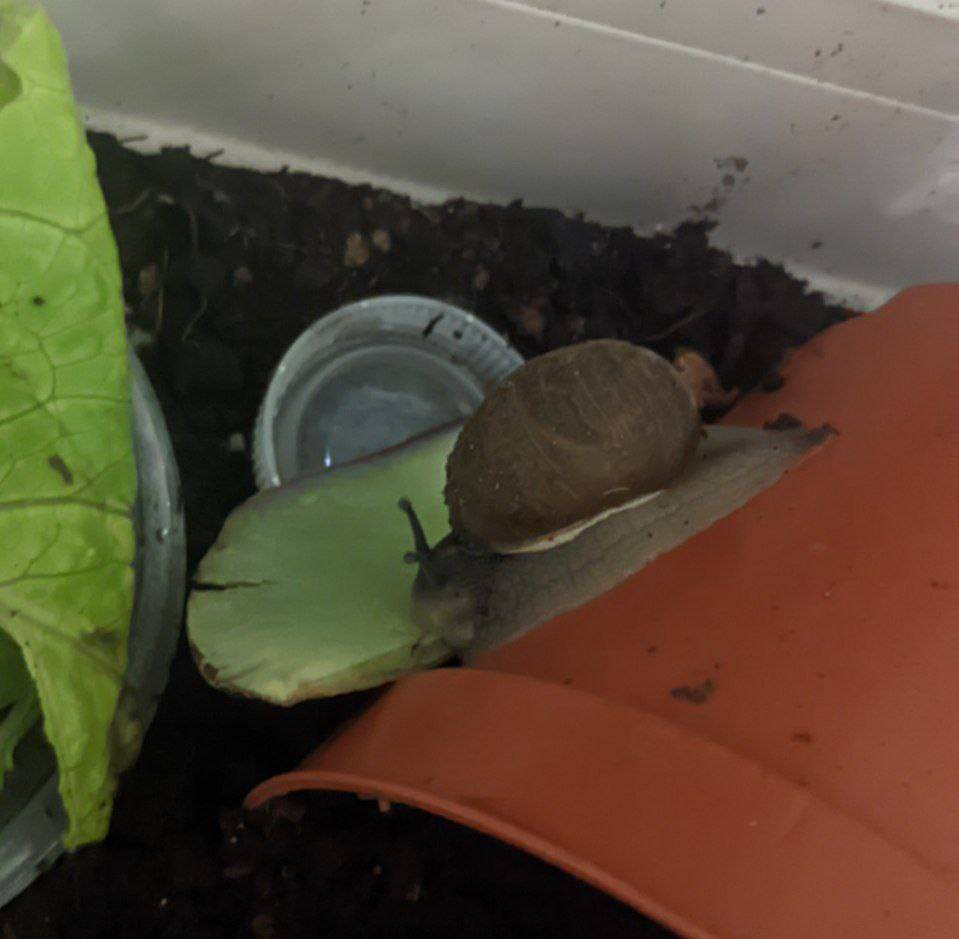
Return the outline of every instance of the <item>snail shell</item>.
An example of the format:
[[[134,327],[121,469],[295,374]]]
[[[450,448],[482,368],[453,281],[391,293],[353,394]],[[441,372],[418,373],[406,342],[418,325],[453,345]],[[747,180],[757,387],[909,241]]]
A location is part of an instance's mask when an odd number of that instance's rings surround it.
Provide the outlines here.
[[[649,349],[620,340],[597,340],[566,347],[530,360],[493,390],[463,427],[447,464],[446,498],[452,530],[461,542],[489,552],[509,554],[554,547],[619,509],[634,506],[658,493],[685,470],[701,437],[699,409],[676,368]]]

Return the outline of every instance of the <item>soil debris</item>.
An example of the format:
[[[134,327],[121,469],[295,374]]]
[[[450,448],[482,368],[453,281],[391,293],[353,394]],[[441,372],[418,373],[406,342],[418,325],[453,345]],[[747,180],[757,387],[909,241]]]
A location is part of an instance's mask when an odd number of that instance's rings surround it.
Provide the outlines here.
[[[681,686],[671,689],[670,694],[674,699],[686,701],[695,705],[702,705],[708,701],[716,689],[716,684],[712,679],[708,678],[698,684]]]
[[[796,429],[803,426],[803,422],[798,418],[787,412],[781,412],[775,419],[765,422],[763,428],[769,430],[783,430]]]
[[[343,260],[344,265],[349,268],[354,268],[361,267],[369,261],[370,257],[370,249],[369,244],[364,236],[358,232],[354,232],[349,235],[346,240],[344,249]]]
[[[681,374],[686,384],[700,408],[724,410],[729,407],[738,396],[738,389],[723,389],[714,369],[698,351],[681,346],[674,355],[673,364]]]

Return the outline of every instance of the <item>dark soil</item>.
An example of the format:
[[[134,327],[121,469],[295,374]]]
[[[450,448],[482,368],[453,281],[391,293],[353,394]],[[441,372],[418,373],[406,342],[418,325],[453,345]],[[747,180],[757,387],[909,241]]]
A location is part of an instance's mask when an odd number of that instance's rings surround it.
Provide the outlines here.
[[[470,309],[501,331],[528,357],[586,337],[618,337],[648,344],[669,357],[682,345],[701,351],[727,388],[776,387],[782,353],[847,315],[770,263],[742,267],[707,244],[708,224],[699,221],[648,240],[548,210],[457,202],[426,208],[390,193],[292,173],[259,174],[220,166],[179,149],[139,156],[104,134],[90,135],[120,248],[129,323],[168,420],[184,484],[191,569],[211,545],[228,513],[254,491],[246,445],[256,409],[278,357],[306,325],[346,302],[389,291],[435,296]],[[661,936],[669,933],[594,889],[502,844],[412,810],[395,807],[387,814],[350,796],[311,796],[244,820],[235,809],[252,785],[292,766],[376,693],[280,709],[225,697],[204,685],[183,647],[139,763],[123,781],[108,841],[62,861],[0,916],[3,939],[25,937],[440,936]]]

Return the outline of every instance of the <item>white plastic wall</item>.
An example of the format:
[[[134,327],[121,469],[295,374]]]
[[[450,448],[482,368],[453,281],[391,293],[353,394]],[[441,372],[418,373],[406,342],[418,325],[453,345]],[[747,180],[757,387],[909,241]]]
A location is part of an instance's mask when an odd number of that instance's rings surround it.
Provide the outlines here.
[[[69,49],[77,92],[94,127],[147,136],[137,147],[189,142],[200,151],[225,148],[221,161],[266,167],[284,164],[387,185],[426,199],[456,194],[553,206],[643,230],[674,224],[705,205],[721,220],[713,241],[745,258],[761,255],[777,259],[839,297],[868,307],[907,283],[959,279],[959,0],[529,0],[46,0]]]

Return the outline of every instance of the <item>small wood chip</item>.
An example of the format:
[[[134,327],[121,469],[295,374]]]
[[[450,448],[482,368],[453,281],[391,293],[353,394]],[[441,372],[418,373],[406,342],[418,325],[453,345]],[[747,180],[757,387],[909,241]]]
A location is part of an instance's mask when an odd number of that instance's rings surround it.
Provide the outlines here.
[[[347,237],[344,249],[343,262],[346,267],[355,268],[363,266],[369,261],[370,255],[370,247],[368,242],[364,236],[359,232],[353,232]]]
[[[484,266],[478,265],[475,271],[473,279],[473,286],[476,291],[484,291],[490,282],[490,273]]]
[[[736,398],[739,391],[735,389],[727,391],[723,388],[713,368],[705,358],[697,351],[689,348],[679,348],[673,359],[673,365],[680,373],[682,379],[690,390],[699,407],[728,407]]]
[[[240,265],[233,272],[233,282],[235,286],[250,286],[254,281],[252,273],[246,265]]]
[[[159,269],[157,263],[150,263],[141,268],[138,274],[138,292],[141,298],[145,298],[153,294],[158,288],[160,281]]]
[[[538,305],[524,304],[516,309],[515,315],[521,334],[538,339],[542,337],[545,326],[545,318],[542,311]]]

